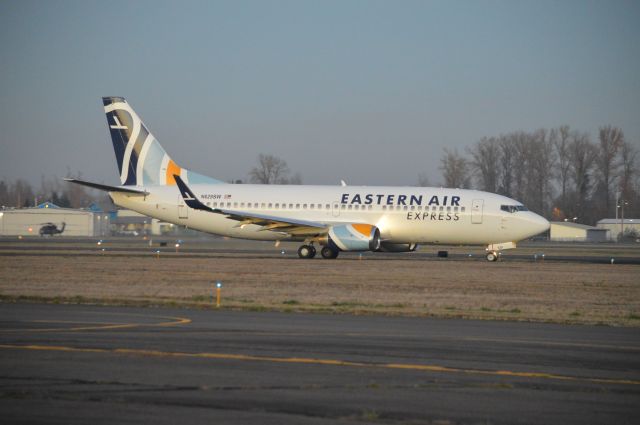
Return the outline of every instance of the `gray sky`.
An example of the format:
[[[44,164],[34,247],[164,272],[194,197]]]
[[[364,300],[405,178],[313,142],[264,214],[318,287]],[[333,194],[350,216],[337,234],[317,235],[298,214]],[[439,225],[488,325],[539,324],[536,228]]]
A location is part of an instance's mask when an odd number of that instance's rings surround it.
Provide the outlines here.
[[[37,184],[42,176],[64,176],[69,168],[90,180],[118,184],[118,174],[100,96],[125,96],[170,155],[182,166],[223,180],[245,178],[260,152],[280,156],[310,184],[337,184],[341,178],[352,184],[414,185],[422,171],[435,183],[440,181],[439,161],[443,147],[465,148],[483,136],[566,124],[597,137],[597,126],[608,124],[621,127],[629,141],[640,141],[640,1],[228,1],[1,1],[0,9],[0,178],[23,178]]]

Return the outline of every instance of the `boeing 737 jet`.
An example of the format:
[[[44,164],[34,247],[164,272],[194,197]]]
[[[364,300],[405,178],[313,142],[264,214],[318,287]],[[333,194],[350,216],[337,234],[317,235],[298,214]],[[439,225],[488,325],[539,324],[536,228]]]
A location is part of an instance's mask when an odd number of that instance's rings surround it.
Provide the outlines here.
[[[181,167],[173,161],[123,97],[104,97],[103,102],[120,175],[121,186],[113,186],[72,179],[67,181],[107,191],[115,204],[161,220],[209,233],[237,238],[271,241],[301,241],[298,251],[299,258],[312,259],[316,254],[316,246],[321,247],[320,254],[327,259],[336,258],[341,251],[371,251],[404,252],[414,251],[418,244],[465,244],[486,246],[488,261],[497,261],[499,250],[515,248],[517,242],[547,231],[549,222],[513,199],[487,192],[452,188],[404,187],[228,184]]]

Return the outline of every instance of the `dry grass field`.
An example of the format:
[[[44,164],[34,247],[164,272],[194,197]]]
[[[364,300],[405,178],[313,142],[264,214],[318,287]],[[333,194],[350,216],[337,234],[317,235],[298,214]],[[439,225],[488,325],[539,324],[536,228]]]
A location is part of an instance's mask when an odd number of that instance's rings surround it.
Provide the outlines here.
[[[165,254],[159,256],[96,251],[77,255],[72,252],[53,255],[36,255],[25,252],[0,253],[0,297],[6,301],[21,299],[54,302],[70,302],[165,305],[211,308],[215,280],[223,282],[223,308],[368,314],[413,315],[448,317],[640,326],[640,265],[623,265],[514,261],[491,263],[482,261],[444,260],[387,259],[368,256],[361,260],[354,256],[331,261],[322,260],[304,261],[297,258],[246,254],[193,255]]]

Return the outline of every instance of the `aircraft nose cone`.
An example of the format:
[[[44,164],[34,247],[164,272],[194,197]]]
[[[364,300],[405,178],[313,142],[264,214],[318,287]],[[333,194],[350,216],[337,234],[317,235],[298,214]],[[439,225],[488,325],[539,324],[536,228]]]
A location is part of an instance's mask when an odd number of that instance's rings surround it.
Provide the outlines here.
[[[532,236],[534,236],[547,231],[550,227],[550,222],[543,217],[536,214],[532,213],[532,216],[530,220],[531,230]]]

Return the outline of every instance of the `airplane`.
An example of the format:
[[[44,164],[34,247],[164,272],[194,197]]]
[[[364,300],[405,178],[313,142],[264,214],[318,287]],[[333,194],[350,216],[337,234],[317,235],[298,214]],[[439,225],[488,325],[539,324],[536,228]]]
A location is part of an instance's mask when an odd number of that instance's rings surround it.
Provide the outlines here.
[[[501,195],[481,191],[452,188],[364,186],[278,185],[231,184],[182,168],[174,162],[126,100],[122,97],[103,97],[103,104],[120,174],[121,185],[115,186],[68,178],[69,182],[107,191],[115,204],[161,220],[204,232],[235,238],[269,241],[301,241],[297,254],[301,259],[315,258],[317,245],[323,258],[334,259],[343,251],[412,252],[421,244],[485,245],[487,261],[497,261],[499,251],[516,247],[517,242],[547,231],[550,225],[546,219],[530,211],[519,202]]]
[[[62,225],[60,229],[54,223],[48,222],[46,223],[42,223],[42,227],[39,230],[39,235],[42,236],[48,235],[49,236],[53,236],[57,234],[61,234],[65,231],[66,223],[62,221]]]

